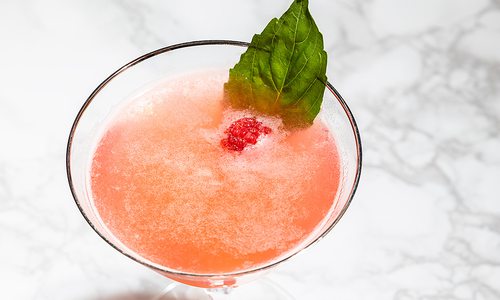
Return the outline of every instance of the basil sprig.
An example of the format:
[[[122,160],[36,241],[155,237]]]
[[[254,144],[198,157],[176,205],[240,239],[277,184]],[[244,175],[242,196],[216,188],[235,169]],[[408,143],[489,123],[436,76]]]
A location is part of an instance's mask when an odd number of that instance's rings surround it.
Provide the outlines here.
[[[295,0],[287,11],[278,19],[272,19],[261,34],[255,34],[248,48],[241,56],[240,60],[230,71],[228,81],[225,85],[225,91],[231,105],[236,108],[251,108],[265,114],[277,115],[282,118],[285,125],[293,127],[301,127],[310,125],[320,110],[327,79],[326,75],[327,55],[323,48],[323,38],[308,9],[308,0]]]

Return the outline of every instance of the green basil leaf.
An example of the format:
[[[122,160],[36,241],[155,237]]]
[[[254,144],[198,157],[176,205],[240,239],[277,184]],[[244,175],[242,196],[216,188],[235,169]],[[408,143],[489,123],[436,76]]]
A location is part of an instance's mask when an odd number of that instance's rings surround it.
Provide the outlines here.
[[[261,113],[281,116],[285,125],[293,127],[306,126],[312,123],[320,109],[327,79],[326,75],[327,55],[323,48],[323,38],[308,9],[308,0],[295,0],[281,18],[271,20],[261,34],[255,34],[246,52],[241,55],[240,60],[230,71],[228,81],[225,85],[226,96],[233,107],[254,109]]]

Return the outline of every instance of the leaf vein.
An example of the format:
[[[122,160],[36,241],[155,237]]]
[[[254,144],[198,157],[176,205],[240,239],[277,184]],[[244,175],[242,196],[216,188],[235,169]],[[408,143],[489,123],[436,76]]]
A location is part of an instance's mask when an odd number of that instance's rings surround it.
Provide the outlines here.
[[[282,86],[280,88],[275,100],[275,105],[279,99],[279,97],[282,93],[288,73],[290,69],[290,65],[292,60],[295,49],[296,42],[295,44],[298,29],[298,25],[300,21],[300,17],[304,8],[304,5],[300,5],[300,9],[295,26],[294,31],[294,36],[293,40],[294,42],[292,48],[292,49],[288,62],[286,66],[286,71],[283,82]]]

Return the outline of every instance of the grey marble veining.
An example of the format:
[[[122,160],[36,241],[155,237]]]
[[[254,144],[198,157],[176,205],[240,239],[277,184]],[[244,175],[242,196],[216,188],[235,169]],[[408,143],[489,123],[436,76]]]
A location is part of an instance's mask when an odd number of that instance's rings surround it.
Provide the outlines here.
[[[324,240],[274,271],[268,276],[301,299],[354,299],[434,300],[455,299],[494,300],[500,296],[500,2],[483,0],[432,0],[412,1],[390,0],[310,0],[311,10],[325,37],[325,45],[330,58],[328,77],[345,98],[356,116],[363,137],[364,169],[357,195],[347,213],[335,229]],[[160,292],[167,282],[164,278],[118,254],[92,232],[73,203],[65,177],[64,160],[65,142],[73,119],[82,103],[96,85],[122,64],[144,53],[169,44],[198,39],[226,39],[247,40],[287,7],[288,1],[228,1],[143,1],[119,0],[107,1],[5,0],[0,3],[0,141],[0,244],[0,285],[3,299],[80,299],[84,300],[149,299]]]

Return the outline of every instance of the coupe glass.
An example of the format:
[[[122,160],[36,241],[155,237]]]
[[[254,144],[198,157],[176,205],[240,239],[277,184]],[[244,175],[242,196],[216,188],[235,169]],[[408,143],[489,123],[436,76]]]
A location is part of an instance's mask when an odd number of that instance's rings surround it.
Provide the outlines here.
[[[319,117],[328,128],[335,139],[340,154],[341,176],[340,185],[329,213],[325,221],[297,248],[283,256],[278,257],[262,266],[232,273],[212,274],[199,274],[182,272],[149,260],[129,249],[106,228],[94,206],[89,184],[89,170],[95,146],[106,121],[130,96],[167,77],[203,70],[231,69],[249,44],[244,42],[221,40],[206,40],[189,42],[165,47],[144,55],[128,63],[113,73],[98,86],[84,103],[77,115],[70,132],[67,146],[66,163],[68,181],[74,199],[82,215],[97,234],[120,253],[141,264],[179,283],[169,286],[163,294],[155,299],[215,299],[227,297],[230,290],[232,299],[292,299],[293,297],[275,285],[262,279],[239,288],[244,283],[251,281],[277,265],[285,261],[324,237],[342,217],[351,202],[359,180],[361,168],[361,145],[359,133],[353,115],[345,102],[332,85],[328,83]]]

